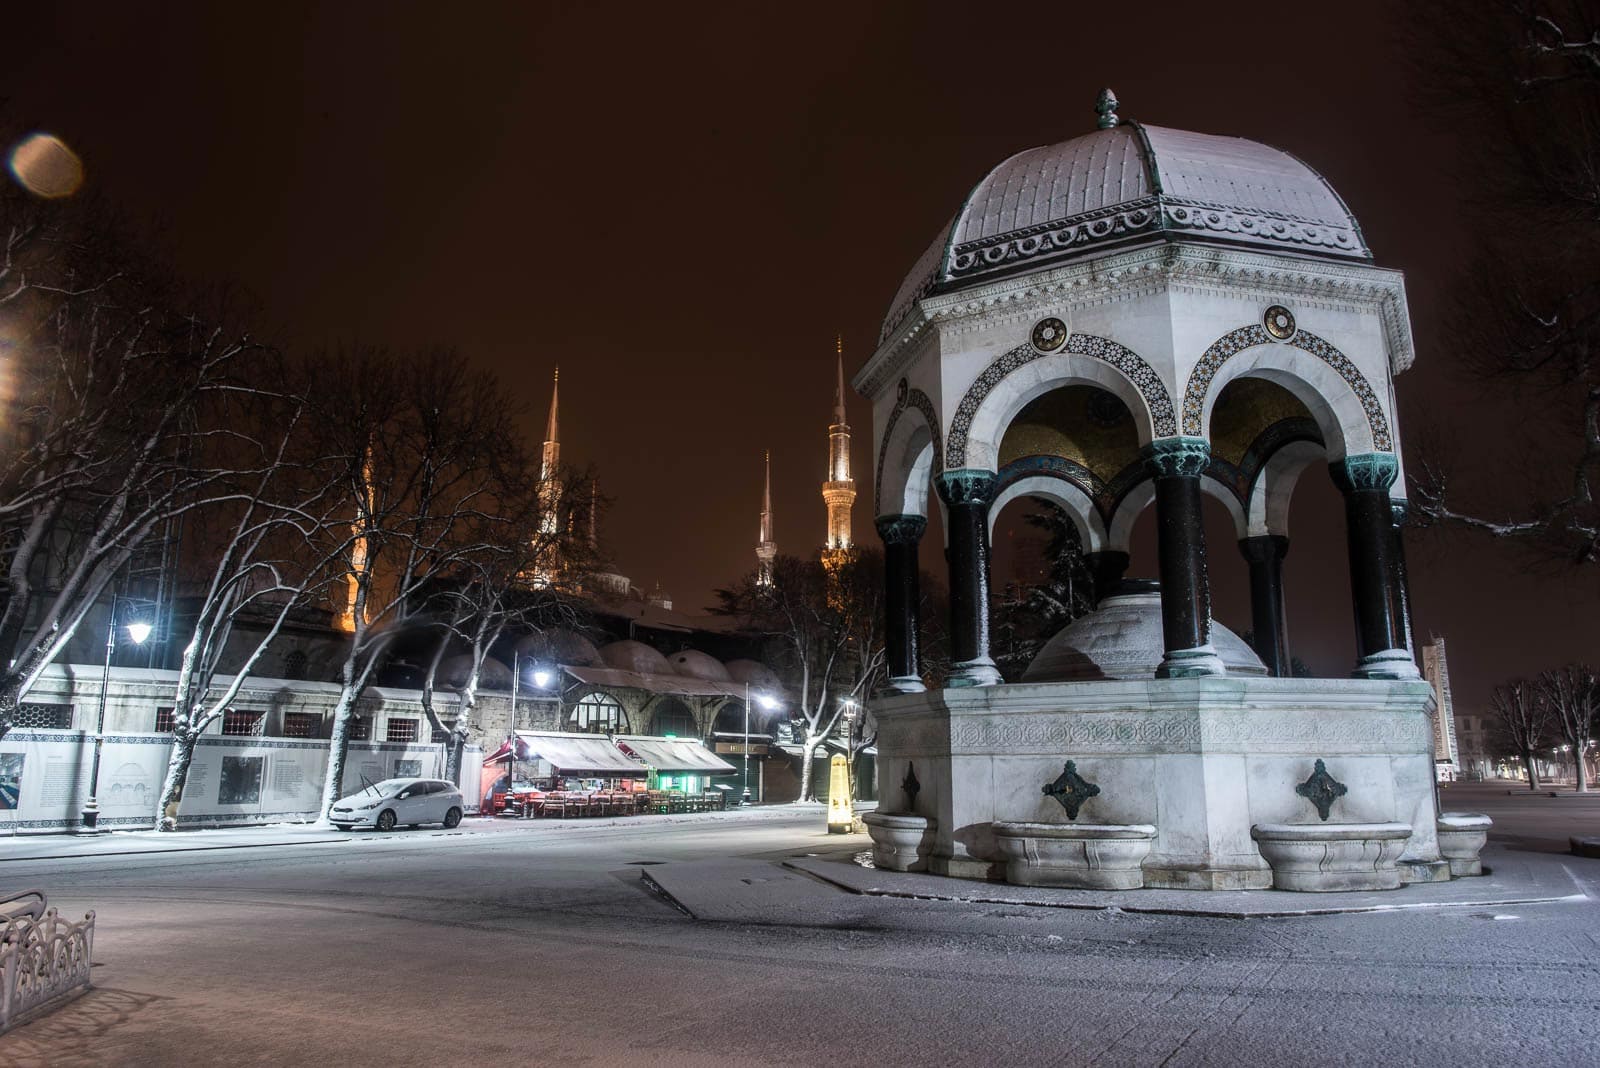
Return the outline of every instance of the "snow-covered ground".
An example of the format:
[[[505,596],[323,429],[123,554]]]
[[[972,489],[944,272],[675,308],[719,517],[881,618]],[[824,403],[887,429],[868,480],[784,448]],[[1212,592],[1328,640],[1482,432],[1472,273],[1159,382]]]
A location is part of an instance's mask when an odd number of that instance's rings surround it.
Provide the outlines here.
[[[65,912],[98,909],[96,991],[0,1040],[0,1065],[414,1065],[1087,1064],[1592,1063],[1600,1045],[1599,862],[1524,853],[1592,896],[1562,903],[1250,921],[948,901],[869,901],[777,865],[783,859],[866,842],[826,835],[820,810],[778,810],[704,818],[548,825],[450,835],[427,831],[280,846],[0,862],[0,884],[44,886]],[[759,897],[766,877],[793,907],[781,923],[697,922],[647,888],[639,873],[660,863],[738,863],[741,893]]]

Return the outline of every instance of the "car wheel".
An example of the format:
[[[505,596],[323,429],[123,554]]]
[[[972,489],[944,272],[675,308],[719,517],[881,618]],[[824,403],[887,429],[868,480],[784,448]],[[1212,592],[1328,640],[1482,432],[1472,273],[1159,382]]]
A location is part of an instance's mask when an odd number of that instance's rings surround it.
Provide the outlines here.
[[[462,812],[460,808],[456,807],[451,807],[446,814],[443,823],[443,827],[447,829],[452,829],[456,827],[460,824],[462,817]]]
[[[376,823],[376,828],[380,831],[386,832],[393,830],[397,823],[397,816],[393,810],[385,810],[378,817]]]

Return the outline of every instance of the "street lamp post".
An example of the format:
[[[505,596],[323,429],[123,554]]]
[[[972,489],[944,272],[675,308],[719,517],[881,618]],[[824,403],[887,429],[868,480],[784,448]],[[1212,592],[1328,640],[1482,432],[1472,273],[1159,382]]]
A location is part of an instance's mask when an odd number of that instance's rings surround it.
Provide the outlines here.
[[[117,611],[119,603],[146,604],[150,602],[113,595],[111,603],[101,689],[99,694],[89,793],[81,813],[81,824],[78,834],[99,834],[98,821],[100,810],[97,797],[105,724],[110,667],[116,643]],[[142,644],[150,635],[153,627],[148,622],[137,620],[127,625],[129,639],[136,645]]]
[[[742,786],[741,805],[749,805],[752,799],[748,781],[750,736],[749,725],[751,696],[749,681],[745,682],[743,749]],[[778,708],[778,702],[767,694],[756,694],[754,698],[760,702],[763,708],[769,711]]]

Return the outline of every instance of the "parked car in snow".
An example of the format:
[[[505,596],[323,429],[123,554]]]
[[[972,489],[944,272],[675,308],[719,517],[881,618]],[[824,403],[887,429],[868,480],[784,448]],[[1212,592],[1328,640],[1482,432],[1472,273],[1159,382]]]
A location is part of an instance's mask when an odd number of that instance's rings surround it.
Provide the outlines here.
[[[374,827],[381,831],[388,831],[401,824],[415,827],[425,823],[442,823],[445,828],[454,828],[460,823],[464,810],[463,796],[455,786],[445,781],[413,778],[388,779],[365,787],[361,791],[335,801],[328,820],[343,831],[361,827]]]

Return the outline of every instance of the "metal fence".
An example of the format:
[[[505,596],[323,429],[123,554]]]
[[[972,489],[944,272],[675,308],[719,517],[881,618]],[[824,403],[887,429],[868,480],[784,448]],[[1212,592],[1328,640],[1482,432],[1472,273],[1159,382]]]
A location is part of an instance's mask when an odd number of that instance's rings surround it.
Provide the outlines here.
[[[89,988],[95,914],[91,910],[80,923],[62,919],[40,891],[27,891],[0,903],[0,916],[6,923],[0,934],[0,1033],[52,1007],[56,1003]]]

